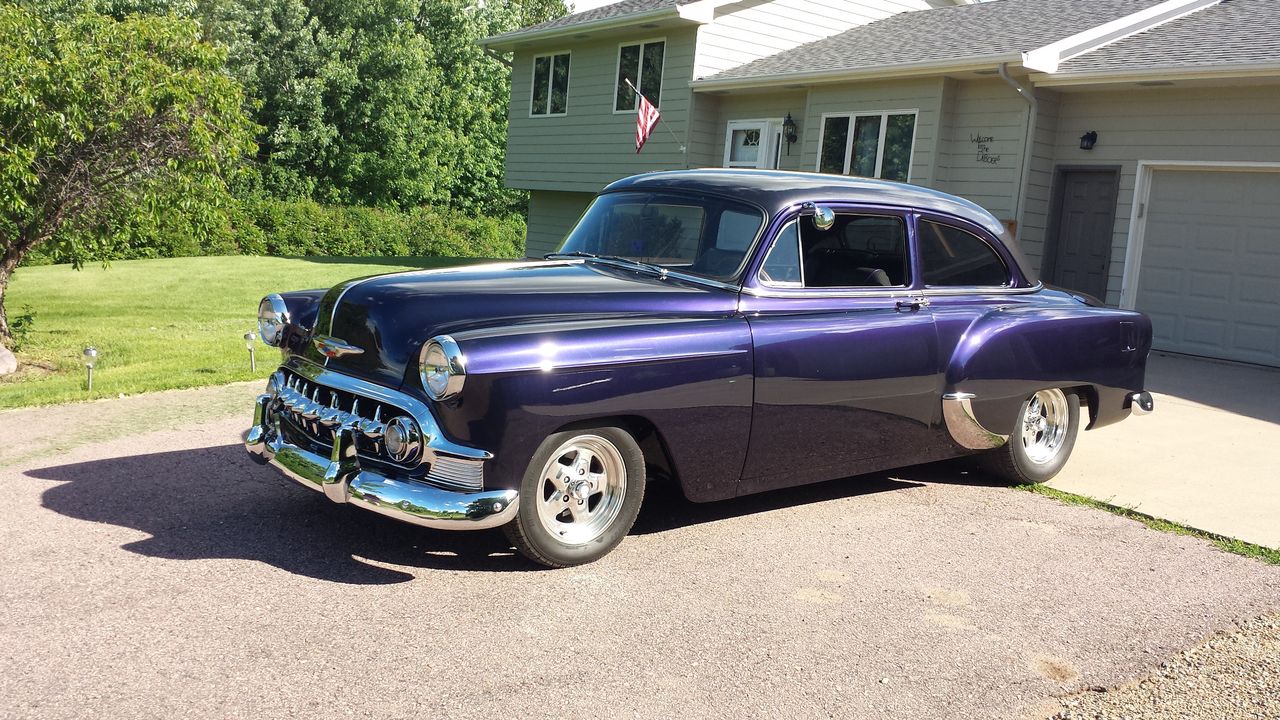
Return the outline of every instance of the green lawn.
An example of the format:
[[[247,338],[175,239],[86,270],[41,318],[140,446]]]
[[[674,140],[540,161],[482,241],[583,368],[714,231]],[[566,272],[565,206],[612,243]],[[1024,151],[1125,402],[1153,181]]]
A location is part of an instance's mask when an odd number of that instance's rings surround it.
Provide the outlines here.
[[[256,304],[267,292],[328,287],[351,277],[479,261],[453,258],[280,258],[235,256],[124,261],[77,271],[66,265],[21,268],[14,276],[5,302],[12,320],[28,304],[36,315],[32,331],[18,358],[23,367],[17,374],[0,379],[0,409],[180,388],[205,386],[266,377],[280,356],[277,351],[258,342],[258,373],[251,373],[242,335],[256,328]],[[85,391],[81,351],[90,344],[100,351],[92,395]]]

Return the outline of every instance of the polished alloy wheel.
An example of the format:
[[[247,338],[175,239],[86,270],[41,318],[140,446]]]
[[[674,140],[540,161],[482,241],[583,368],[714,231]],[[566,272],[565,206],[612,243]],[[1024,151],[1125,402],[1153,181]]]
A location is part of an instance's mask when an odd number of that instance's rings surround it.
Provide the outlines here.
[[[623,457],[613,443],[598,435],[580,435],[569,440],[554,451],[543,468],[537,498],[539,520],[546,531],[565,544],[574,545],[586,544],[599,537],[614,521],[622,508],[626,492],[627,474]]]
[[[1070,417],[1067,399],[1064,393],[1058,389],[1049,389],[1037,392],[1027,404],[1025,413],[1022,419],[1022,427],[1021,440],[1028,459],[1037,464],[1048,464],[1055,459],[1063,447],[1068,434]]]

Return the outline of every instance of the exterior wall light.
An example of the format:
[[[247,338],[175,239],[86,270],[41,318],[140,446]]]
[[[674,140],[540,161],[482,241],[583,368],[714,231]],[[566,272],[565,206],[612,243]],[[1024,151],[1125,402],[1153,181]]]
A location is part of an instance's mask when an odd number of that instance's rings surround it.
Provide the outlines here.
[[[787,145],[787,154],[790,155],[790,146],[798,140],[798,135],[797,126],[790,113],[788,113],[785,118],[782,125],[782,132],[783,138]]]
[[[1081,136],[1079,148],[1087,151],[1093,149],[1098,139],[1098,133],[1095,131],[1090,131]]]
[[[87,373],[87,391],[91,393],[93,389],[93,372],[98,356],[98,352],[95,347],[90,346],[83,349],[83,361],[86,367]]]
[[[243,337],[247,349],[249,354],[251,369],[252,372],[256,372],[256,358],[255,347],[256,333],[252,331],[244,334]]]

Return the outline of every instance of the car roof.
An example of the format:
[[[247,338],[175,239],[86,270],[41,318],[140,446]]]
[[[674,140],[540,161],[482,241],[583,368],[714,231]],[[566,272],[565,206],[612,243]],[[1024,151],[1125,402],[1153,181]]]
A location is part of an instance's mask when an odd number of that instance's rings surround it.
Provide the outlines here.
[[[629,190],[658,190],[714,193],[731,196],[760,206],[772,216],[797,203],[809,201],[865,203],[909,208],[948,214],[981,226],[999,238],[1005,234],[1005,228],[992,214],[968,200],[939,191],[899,182],[816,173],[747,169],[696,169],[646,173],[625,178],[610,184],[602,192]]]

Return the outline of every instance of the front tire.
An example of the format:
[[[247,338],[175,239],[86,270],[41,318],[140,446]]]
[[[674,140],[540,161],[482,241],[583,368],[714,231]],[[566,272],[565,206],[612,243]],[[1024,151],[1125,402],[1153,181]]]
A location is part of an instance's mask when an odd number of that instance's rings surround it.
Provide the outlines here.
[[[987,469],[994,474],[1014,484],[1037,484],[1047,482],[1060,472],[1071,454],[1078,432],[1080,411],[1079,398],[1055,388],[1038,391],[1022,403],[1014,431],[1004,446],[984,454],[983,459]]]
[[[624,539],[634,523],[644,496],[646,473],[643,452],[630,434],[617,426],[554,433],[543,441],[531,459],[521,484],[520,503],[516,518],[503,527],[508,539],[524,555],[535,562],[551,567],[567,567],[592,562],[606,555]]]

